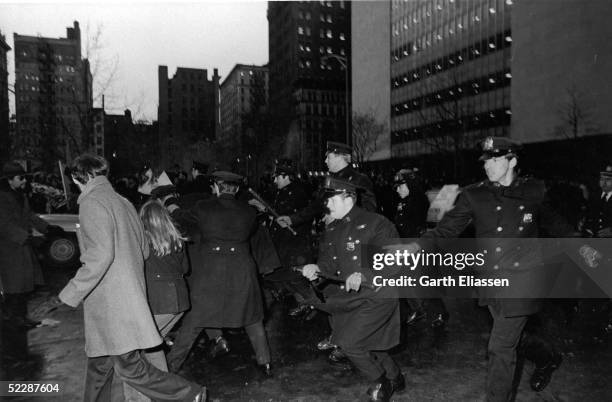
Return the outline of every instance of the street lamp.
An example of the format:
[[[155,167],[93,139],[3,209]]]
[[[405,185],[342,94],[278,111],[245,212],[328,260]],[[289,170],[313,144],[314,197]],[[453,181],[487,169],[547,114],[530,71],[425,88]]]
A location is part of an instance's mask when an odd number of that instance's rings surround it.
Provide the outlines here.
[[[350,145],[351,141],[349,130],[350,123],[349,118],[350,118],[349,111],[349,82],[348,69],[347,58],[343,56],[338,55],[331,53],[329,53],[321,57],[321,61],[323,64],[327,64],[327,60],[331,58],[336,60],[341,66],[345,71],[345,106],[346,128],[346,138],[345,140],[346,144]]]

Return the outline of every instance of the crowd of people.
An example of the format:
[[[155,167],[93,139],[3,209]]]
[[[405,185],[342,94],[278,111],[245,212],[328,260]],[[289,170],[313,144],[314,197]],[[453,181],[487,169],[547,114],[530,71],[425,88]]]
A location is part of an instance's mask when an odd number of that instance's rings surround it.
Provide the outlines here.
[[[600,172],[601,197],[589,196],[585,189],[563,181],[548,183],[519,175],[520,145],[506,138],[486,138],[481,158],[487,179],[463,188],[453,206],[435,226],[428,222],[427,181],[417,169],[402,169],[390,177],[362,174],[352,165],[350,145],[328,142],[325,162],[329,172],[324,176],[303,176],[290,159],[278,159],[271,180],[262,180],[257,192],[249,187],[242,176],[223,170],[211,171],[205,163],[194,161],[190,178],[148,166],[139,175],[108,181],[109,163],[100,156],[84,155],[76,159],[67,172],[78,192],[79,238],[82,265],[58,296],[48,301],[48,305],[84,306],[87,365],[85,400],[96,400],[118,390],[111,383],[123,382],[121,391],[128,400],[171,400],[204,401],[207,389],[176,375],[203,329],[209,340],[207,352],[210,359],[223,355],[232,347],[222,332],[229,328],[244,328],[255,353],[255,363],[264,378],[275,375],[264,322],[265,309],[261,286],[277,298],[284,294],[294,298],[297,306],[288,313],[307,321],[318,313],[328,314],[330,334],[316,346],[330,351],[329,360],[357,368],[370,382],[367,392],[370,401],[386,401],[405,388],[404,375],[388,351],[399,344],[402,325],[425,320],[427,304],[432,328],[443,329],[449,317],[442,299],[401,298],[392,287],[376,288],[370,284],[374,271],[364,258],[363,247],[368,244],[389,244],[396,238],[415,239],[402,248],[412,253],[439,247],[449,239],[465,236],[495,242],[493,250],[513,249],[512,239],[550,236],[612,237],[612,166]],[[493,322],[488,348],[486,401],[511,401],[518,348],[523,347],[536,365],[530,383],[535,392],[544,389],[563,359],[543,336],[523,331],[529,318],[540,310],[538,299],[503,300],[492,294],[481,294],[481,304],[488,306]],[[24,298],[42,278],[29,242],[32,226],[45,234],[60,230],[35,217],[23,193],[25,172],[15,163],[5,164],[0,195],[0,247],[20,251],[21,260],[2,261],[3,314],[14,316],[27,323]],[[497,260],[501,270],[536,270],[541,261],[514,255]],[[166,338],[174,327],[174,340]]]

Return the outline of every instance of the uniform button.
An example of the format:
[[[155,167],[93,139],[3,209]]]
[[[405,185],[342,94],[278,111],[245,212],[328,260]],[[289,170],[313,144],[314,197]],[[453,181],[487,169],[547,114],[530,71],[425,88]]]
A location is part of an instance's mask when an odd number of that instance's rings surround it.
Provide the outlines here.
[[[497,207],[496,205],[496,210],[499,211],[503,208],[502,207],[498,205]]]
[[[361,243],[360,242],[360,240],[358,239],[354,242],[357,244]]]
[[[332,259],[335,260],[337,259],[337,256],[333,256]]]
[[[357,260],[359,258],[357,256],[353,256],[352,258],[353,260]]]
[[[499,267],[497,264],[493,266],[493,270],[494,268],[495,270],[499,269]]]
[[[352,240],[352,236],[351,238],[349,235],[348,240]]]
[[[519,210],[524,210],[524,206],[522,205],[520,205],[519,208]]]
[[[523,226],[519,226],[518,229],[519,231],[523,231],[524,227]]]
[[[161,277],[159,274],[155,276],[158,278],[162,278]]]
[[[500,226],[495,229],[499,232],[503,231],[503,227]]]
[[[501,247],[496,247],[495,251],[497,252],[501,252],[502,248],[501,250]]]
[[[332,244],[332,242],[330,242],[327,244],[331,246]]]
[[[231,249],[230,247],[230,251],[233,251],[231,252],[235,251],[235,249],[233,246]]]
[[[221,250],[220,249],[220,247],[218,246],[214,249],[217,251]]]
[[[513,265],[516,267],[518,267],[520,264],[518,261],[516,263],[515,261]]]

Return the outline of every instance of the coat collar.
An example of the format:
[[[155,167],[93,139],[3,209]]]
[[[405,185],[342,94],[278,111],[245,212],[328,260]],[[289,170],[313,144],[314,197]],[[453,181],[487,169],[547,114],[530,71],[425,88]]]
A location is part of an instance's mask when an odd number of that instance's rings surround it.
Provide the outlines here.
[[[112,189],[112,187],[106,176],[96,176],[87,183],[84,188],[82,192],[77,199],[77,204],[81,204],[88,194],[92,192],[94,189],[107,187]]]

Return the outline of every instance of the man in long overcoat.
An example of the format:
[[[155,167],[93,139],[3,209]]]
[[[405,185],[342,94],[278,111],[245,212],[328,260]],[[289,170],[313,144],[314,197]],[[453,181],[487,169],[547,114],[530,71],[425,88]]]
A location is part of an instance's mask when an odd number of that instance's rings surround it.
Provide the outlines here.
[[[186,314],[167,359],[172,370],[178,370],[186,359],[194,342],[203,328],[213,344],[211,348],[212,357],[219,353],[228,351],[229,347],[222,335],[222,328],[245,328],[255,352],[258,365],[266,375],[270,375],[270,353],[267,339],[263,325],[263,304],[258,279],[258,270],[251,248],[251,240],[258,227],[255,210],[245,202],[235,198],[242,177],[230,172],[218,171],[213,174],[215,197],[199,201],[193,211],[198,223],[200,235],[199,242],[190,248],[192,267],[190,283],[192,309]]]
[[[320,253],[317,263],[306,265],[303,269],[303,275],[312,281],[321,273],[328,277],[336,277],[346,282],[344,290],[337,286],[328,286],[325,291],[326,301],[317,307],[331,314],[330,322],[334,341],[355,366],[374,384],[367,390],[371,401],[388,401],[393,392],[404,389],[404,379],[399,368],[386,351],[399,344],[400,324],[399,303],[393,288],[386,288],[378,293],[373,289],[361,285],[371,281],[375,271],[362,258],[363,247],[369,244],[378,244],[399,237],[393,224],[381,215],[366,211],[356,206],[357,189],[353,183],[339,179],[327,178],[325,187],[327,199],[327,206],[334,221],[326,228],[325,243],[320,246]]]
[[[80,228],[78,232],[82,265],[59,295],[60,301],[74,308],[83,301],[85,328],[85,347],[88,360],[84,401],[96,401],[109,391],[114,371],[124,382],[154,400],[199,401],[205,399],[205,389],[176,375],[161,371],[150,364],[144,356],[143,350],[157,346],[162,342],[147,301],[144,271],[144,260],[150,251],[137,212],[129,201],[116,193],[107,178],[108,164],[104,157],[84,155],[76,159],[71,175],[81,192],[78,199]]]

